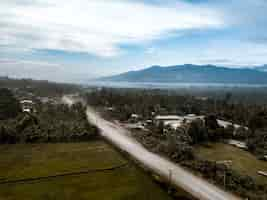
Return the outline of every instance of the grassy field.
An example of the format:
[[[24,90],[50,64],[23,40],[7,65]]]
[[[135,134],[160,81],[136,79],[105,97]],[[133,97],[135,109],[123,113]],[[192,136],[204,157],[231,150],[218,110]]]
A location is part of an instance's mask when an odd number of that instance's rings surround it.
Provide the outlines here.
[[[200,158],[209,160],[213,161],[232,160],[232,162],[231,167],[241,173],[244,174],[248,175],[252,177],[259,183],[266,183],[267,181],[267,177],[262,176],[257,174],[257,171],[261,170],[262,171],[267,171],[267,162],[258,160],[255,156],[248,152],[232,146],[227,144],[219,143],[213,143],[208,146],[210,147],[199,146],[199,147],[195,149],[196,155],[198,155]]]
[[[127,163],[124,167],[109,171],[94,172],[86,174],[74,175],[31,181],[16,183],[0,184],[0,200],[28,200],[35,199],[54,200],[58,199],[71,200],[75,199],[98,200],[151,200],[169,200],[170,198],[151,178],[133,164],[128,161],[119,153],[109,145],[101,141],[95,141],[88,143],[48,144],[20,145],[0,145],[0,182],[5,181],[22,179],[26,178],[41,177],[93,169],[100,169],[112,167]]]

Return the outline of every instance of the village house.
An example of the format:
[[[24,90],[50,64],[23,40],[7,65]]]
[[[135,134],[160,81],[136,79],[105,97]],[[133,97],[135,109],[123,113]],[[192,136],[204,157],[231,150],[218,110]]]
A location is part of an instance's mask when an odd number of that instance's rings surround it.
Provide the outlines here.
[[[241,141],[231,139],[231,140],[228,141],[228,145],[229,144],[241,149],[247,150],[248,148],[246,143]]]
[[[106,107],[106,110],[112,112],[116,109],[113,107]]]
[[[184,116],[172,115],[159,115],[154,118],[154,123],[157,125],[162,122],[165,125],[163,126],[168,126],[174,129],[176,129],[182,126],[183,124],[190,123],[193,121],[197,119],[204,119],[204,116],[198,116],[194,114],[189,114]]]
[[[131,115],[129,119],[130,122],[133,123],[137,123],[140,119],[141,118],[140,115],[134,113],[132,114]]]
[[[34,112],[34,104],[32,100],[24,100],[20,101],[20,102],[22,109],[23,112],[31,113]]]
[[[258,171],[258,174],[263,176],[267,177],[267,172],[263,171]]]
[[[158,115],[154,118],[154,122],[157,124],[161,123],[159,122],[174,121],[178,121],[184,119],[180,116],[176,115]]]

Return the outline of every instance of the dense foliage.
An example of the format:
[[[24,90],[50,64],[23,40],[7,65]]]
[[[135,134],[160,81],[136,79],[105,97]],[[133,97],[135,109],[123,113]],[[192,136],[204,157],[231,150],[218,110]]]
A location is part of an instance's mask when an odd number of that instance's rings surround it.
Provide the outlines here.
[[[5,88],[0,88],[0,120],[3,120],[11,118],[16,117],[20,111],[21,110],[20,105],[18,101],[14,96],[11,91]]]
[[[266,113],[267,109],[265,105],[249,104],[245,102],[246,97],[250,95],[250,92],[243,96],[244,102],[242,100],[242,96],[237,98],[233,97],[232,93],[226,92],[218,96],[217,92],[209,93],[209,96],[202,98],[204,93],[196,93],[200,96],[196,96],[185,92],[180,93],[175,91],[159,90],[151,90],[131,89],[127,90],[121,89],[113,89],[103,88],[105,89],[91,91],[87,96],[88,103],[95,106],[100,106],[115,107],[116,109],[112,114],[118,119],[127,120],[132,113],[140,114],[144,118],[151,118],[151,112],[158,114],[189,114],[191,113],[203,115],[211,115],[246,126],[248,126],[250,119],[258,113],[262,112]]]
[[[39,80],[25,79],[19,79],[1,78],[0,76],[0,87],[4,88],[8,88],[17,92],[19,91],[24,93],[22,94],[25,94],[30,93],[35,95],[36,96],[46,96],[44,97],[51,96],[62,96],[63,94],[74,93],[80,90],[80,86],[71,84],[61,83],[56,83],[43,80]]]
[[[265,139],[260,140],[267,137],[267,106],[263,104],[256,104],[246,103],[246,101],[236,101],[242,97],[236,98],[229,92],[222,94],[219,99],[216,92],[214,92],[214,98],[211,97],[203,99],[190,95],[182,95],[175,91],[157,90],[151,90],[131,89],[132,90],[111,89],[105,88],[100,90],[94,90],[86,95],[88,103],[94,106],[105,107],[111,107],[112,111],[109,115],[114,118],[123,121],[127,121],[133,113],[138,114],[141,120],[151,119],[156,115],[161,114],[173,114],[182,115],[194,113],[194,114],[207,116],[205,121],[207,129],[203,132],[203,125],[199,122],[194,122],[194,123],[189,131],[195,136],[193,142],[196,143],[209,140],[214,141],[221,139],[227,139],[231,138],[245,141],[249,143],[249,150],[254,153],[266,153],[267,143]],[[218,118],[242,125],[249,128],[249,130],[242,128],[240,128],[233,133],[233,127],[230,126],[225,129],[220,128],[215,119]],[[249,88],[247,93],[243,92],[243,100],[252,93]]]
[[[96,136],[98,132],[97,128],[89,123],[87,119],[84,106],[80,103],[75,104],[70,107],[66,105],[62,104],[58,101],[53,103],[45,103],[37,102],[33,105],[36,112],[30,113],[22,113],[19,102],[10,90],[4,88],[0,90],[0,143],[22,143],[45,142],[58,142],[81,141],[88,140]],[[44,87],[48,90],[40,88],[40,93],[44,93],[48,92],[51,96],[54,92],[57,93],[57,87],[55,88],[48,84]],[[23,88],[19,90],[25,91]]]
[[[24,143],[47,142],[67,142],[84,141],[89,140],[97,136],[98,130],[96,127],[88,123],[85,112],[85,108],[80,104],[75,104],[71,107],[62,104],[56,105],[49,104],[45,105],[39,105],[38,112],[34,114],[21,114],[17,117],[13,119],[8,120],[0,121],[0,143]]]
[[[242,197],[250,199],[261,200],[265,200],[267,192],[267,184],[263,185],[256,184],[254,180],[250,176],[242,175],[236,171],[230,168],[226,164],[219,163],[203,160],[194,160],[192,161],[187,161],[182,163],[182,165],[195,171],[200,174],[205,178],[217,184],[222,186],[228,190],[236,193]]]

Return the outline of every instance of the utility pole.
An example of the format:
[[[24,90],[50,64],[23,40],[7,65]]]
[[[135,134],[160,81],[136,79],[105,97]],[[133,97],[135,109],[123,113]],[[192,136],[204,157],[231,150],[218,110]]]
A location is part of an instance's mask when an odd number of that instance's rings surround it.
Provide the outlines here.
[[[214,104],[215,102],[214,107],[214,113],[217,114],[217,99],[215,97],[215,101]]]
[[[170,168],[169,171],[168,184],[169,186],[168,191],[169,195],[171,192],[171,186],[172,172]]]
[[[224,188],[226,188],[226,171],[224,171]]]

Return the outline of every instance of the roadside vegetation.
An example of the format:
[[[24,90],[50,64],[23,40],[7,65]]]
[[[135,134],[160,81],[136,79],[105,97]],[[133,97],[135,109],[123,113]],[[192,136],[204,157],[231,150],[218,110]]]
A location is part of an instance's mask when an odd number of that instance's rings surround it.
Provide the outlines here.
[[[214,161],[219,162],[223,160],[228,161],[229,161],[228,165],[235,170],[238,171],[244,175],[248,175],[254,178],[257,183],[262,184],[266,183],[266,177],[259,175],[257,172],[261,170],[266,169],[267,171],[267,162],[258,159],[252,154],[251,153],[227,144],[221,143],[210,143],[206,145],[201,145],[197,146],[194,150],[195,154],[201,159],[207,159],[210,161]]]
[[[0,120],[4,120],[16,117],[21,111],[21,109],[20,105],[18,101],[14,96],[11,91],[5,88],[0,88]]]
[[[68,142],[87,141],[97,137],[98,131],[96,127],[90,124],[87,120],[84,106],[82,104],[78,103],[71,106],[64,105],[61,101],[62,95],[77,92],[79,92],[81,88],[79,86],[70,84],[61,84],[45,81],[37,81],[29,79],[18,79],[0,78],[0,143],[29,143],[62,142]],[[24,100],[32,102],[30,111],[24,112],[20,100]]]

